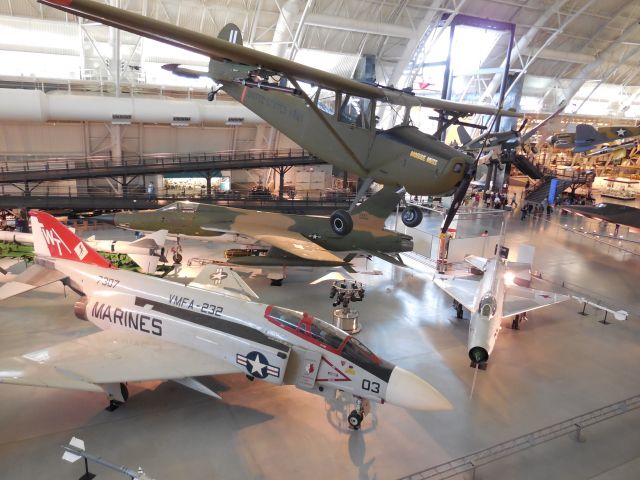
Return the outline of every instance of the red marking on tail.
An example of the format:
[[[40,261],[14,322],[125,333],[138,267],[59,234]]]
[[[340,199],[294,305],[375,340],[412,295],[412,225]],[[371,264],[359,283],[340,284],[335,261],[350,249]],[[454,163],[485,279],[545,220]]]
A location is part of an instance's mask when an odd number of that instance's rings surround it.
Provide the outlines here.
[[[45,212],[38,210],[31,210],[29,214],[32,220],[32,226],[35,254],[41,255],[95,265],[106,268],[114,268],[111,264],[52,216]]]

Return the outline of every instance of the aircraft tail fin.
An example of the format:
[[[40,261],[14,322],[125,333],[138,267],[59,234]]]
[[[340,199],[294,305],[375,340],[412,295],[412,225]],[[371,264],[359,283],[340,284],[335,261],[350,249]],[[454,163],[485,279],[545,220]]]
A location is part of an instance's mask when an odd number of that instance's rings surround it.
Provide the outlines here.
[[[405,192],[404,188],[400,188],[392,186],[386,186],[356,207],[351,212],[355,225],[360,221],[370,221],[371,217],[384,221],[394,210],[402,197],[404,196]]]
[[[31,220],[31,224],[33,233],[34,251],[37,256],[49,257],[70,260],[83,263],[95,265],[106,268],[113,267],[110,263],[96,252],[61,223],[48,213],[38,210],[31,210],[29,213]]]
[[[230,23],[224,26],[218,35],[219,39],[225,40],[231,43],[243,46],[242,34],[239,28],[234,23]]]
[[[580,153],[581,152],[587,151],[600,144],[612,141],[596,130],[592,125],[584,124],[578,124],[576,127],[574,152]]]

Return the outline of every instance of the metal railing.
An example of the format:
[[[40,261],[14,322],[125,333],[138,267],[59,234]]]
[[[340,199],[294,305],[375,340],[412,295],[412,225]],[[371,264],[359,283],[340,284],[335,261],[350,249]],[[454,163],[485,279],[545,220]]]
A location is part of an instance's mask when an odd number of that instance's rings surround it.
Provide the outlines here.
[[[526,434],[459,458],[432,467],[422,471],[401,478],[400,480],[423,480],[432,479],[443,480],[473,471],[482,466],[566,435],[574,434],[577,440],[581,441],[582,430],[588,427],[631,411],[640,408],[640,394],[606,406]]]

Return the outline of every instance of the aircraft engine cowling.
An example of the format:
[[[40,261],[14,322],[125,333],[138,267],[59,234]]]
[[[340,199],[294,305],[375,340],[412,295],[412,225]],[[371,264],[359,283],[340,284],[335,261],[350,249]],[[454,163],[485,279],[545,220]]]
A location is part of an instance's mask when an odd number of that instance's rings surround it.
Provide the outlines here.
[[[74,307],[74,313],[77,318],[81,320],[88,321],[87,312],[88,297],[82,296],[79,300],[75,302]]]

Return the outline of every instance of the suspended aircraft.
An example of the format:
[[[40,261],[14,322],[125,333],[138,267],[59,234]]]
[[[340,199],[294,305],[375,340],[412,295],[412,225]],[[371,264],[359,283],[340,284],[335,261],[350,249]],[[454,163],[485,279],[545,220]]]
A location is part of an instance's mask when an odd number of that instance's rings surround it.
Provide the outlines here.
[[[223,90],[301,146],[328,163],[365,178],[352,209],[373,181],[386,185],[404,186],[411,195],[448,195],[469,185],[461,182],[474,162],[473,158],[410,125],[410,109],[419,105],[437,110],[443,128],[461,122],[461,118],[474,114],[509,116],[522,116],[514,112],[483,105],[473,105],[415,96],[412,92],[346,78],[243,46],[241,30],[230,23],[215,38],[91,0],[37,0],[42,3],[66,12],[210,57],[208,73],[173,64],[163,67],[175,74],[190,77],[210,76]],[[377,129],[376,107],[391,105],[404,108],[403,123],[386,130]],[[353,228],[353,222],[349,211],[336,210],[329,219],[335,234],[346,235]],[[403,210],[402,221],[409,226],[417,226],[423,217],[420,208],[409,206]],[[212,90],[209,99],[213,99],[216,92]]]
[[[0,287],[0,301],[59,281],[81,296],[73,308],[78,318],[92,322],[102,331],[15,357],[0,359],[0,383],[57,388],[107,393],[111,409],[117,408],[128,399],[127,381],[172,380],[209,396],[219,398],[218,394],[193,377],[244,372],[251,380],[256,378],[275,384],[293,384],[309,392],[324,395],[341,391],[352,395],[356,407],[347,418],[351,427],[358,428],[362,422],[367,401],[386,402],[413,409],[426,410],[450,409],[451,405],[435,388],[415,375],[378,357],[360,342],[343,331],[306,313],[256,302],[256,294],[235,272],[218,267],[206,268],[187,286],[162,279],[115,268],[57,220],[45,212],[32,210],[30,214],[34,238],[35,264]]]
[[[404,189],[388,186],[377,192],[353,210],[354,227],[349,234],[342,236],[332,231],[324,217],[257,211],[185,201],[174,203],[155,210],[125,212],[96,216],[96,220],[137,231],[153,231],[159,228],[168,229],[170,233],[213,241],[240,243],[256,248],[265,247],[269,249],[265,256],[248,255],[229,258],[228,264],[242,266],[279,267],[280,272],[273,271],[268,275],[274,285],[280,285],[284,276],[284,266],[346,266],[356,253],[363,252],[373,255],[400,266],[404,266],[397,254],[413,250],[413,242],[410,236],[384,229],[386,219],[404,195]],[[343,259],[334,252],[349,252]]]

